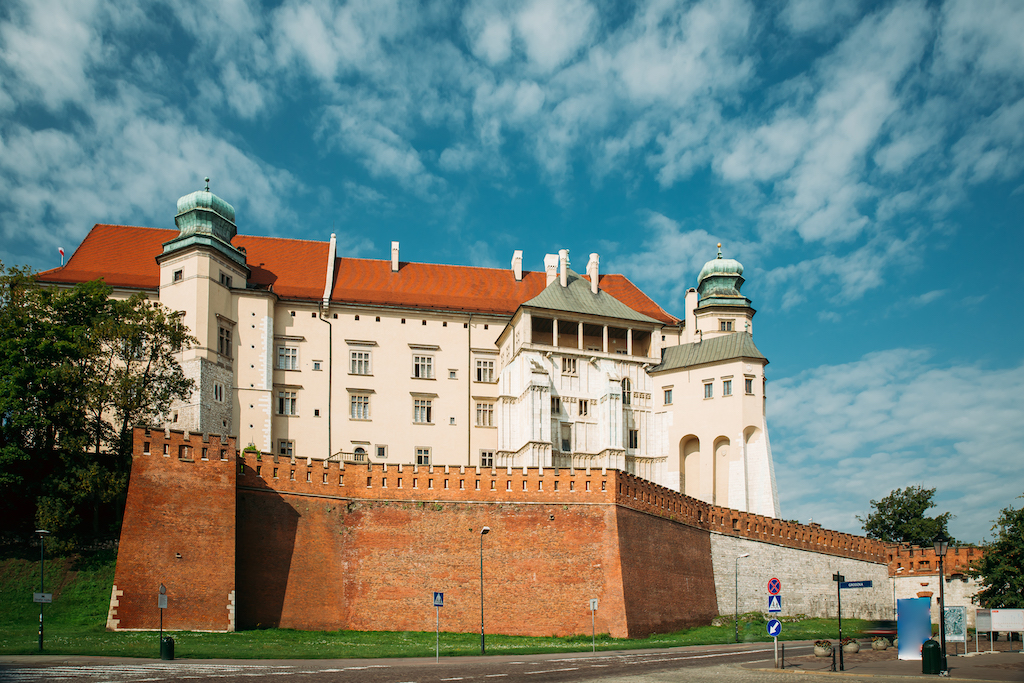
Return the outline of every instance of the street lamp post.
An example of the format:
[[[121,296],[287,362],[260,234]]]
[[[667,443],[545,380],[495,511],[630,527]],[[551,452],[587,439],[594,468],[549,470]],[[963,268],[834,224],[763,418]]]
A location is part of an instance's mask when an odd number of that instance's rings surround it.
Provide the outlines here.
[[[944,672],[948,671],[946,649],[946,642],[944,630],[945,615],[944,610],[944,571],[943,560],[948,548],[948,540],[940,536],[934,542],[934,549],[939,561],[939,586],[940,590],[939,603],[939,630],[942,660],[940,669]]]
[[[490,532],[489,527],[485,526],[480,530],[480,604],[481,626],[481,655],[485,654],[484,616],[484,594],[483,590],[484,586],[483,579],[483,536]]]
[[[749,553],[745,553],[736,557],[735,562],[735,592],[734,615],[735,642],[739,643],[738,628],[738,559],[749,557]]]
[[[49,534],[49,530],[39,529],[35,533],[39,534],[40,542],[40,594],[44,593],[44,537]],[[38,643],[39,651],[43,652],[44,632],[44,624],[43,613],[44,603],[40,601],[39,631],[38,629]]]

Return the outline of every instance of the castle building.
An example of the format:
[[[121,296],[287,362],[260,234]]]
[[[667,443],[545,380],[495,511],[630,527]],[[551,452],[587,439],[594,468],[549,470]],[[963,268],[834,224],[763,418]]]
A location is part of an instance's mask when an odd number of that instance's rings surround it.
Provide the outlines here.
[[[780,515],[765,413],[765,357],[754,344],[752,302],[741,294],[743,265],[718,253],[700,272],[696,288],[687,292],[682,320],[666,312],[623,275],[601,273],[599,255],[591,253],[583,275],[572,270],[567,249],[544,257],[545,272],[523,271],[523,252],[515,250],[509,270],[404,262],[394,241],[389,261],[338,255],[335,235],[325,242],[238,235],[233,207],[206,188],[178,199],[175,230],[96,224],[65,266],[38,274],[40,282],[65,286],[102,277],[119,297],[140,291],[180,314],[199,343],[181,353],[180,363],[197,386],[190,400],[175,407],[166,427],[193,433],[237,434],[240,442],[277,457],[376,464],[478,467],[614,468],[711,504],[771,517]]]

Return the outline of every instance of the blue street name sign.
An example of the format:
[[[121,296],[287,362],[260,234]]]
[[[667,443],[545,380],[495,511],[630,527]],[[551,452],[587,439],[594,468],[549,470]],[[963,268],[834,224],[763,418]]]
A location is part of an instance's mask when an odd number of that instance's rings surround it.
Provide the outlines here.
[[[840,589],[863,588],[872,588],[872,581],[849,581],[847,582],[840,582],[839,586]]]
[[[433,592],[433,606],[438,607],[444,607],[444,596],[443,592]]]
[[[780,613],[782,610],[781,599],[781,595],[773,595],[768,597],[768,613]]]
[[[770,619],[767,623],[766,627],[768,635],[773,637],[777,637],[781,633],[781,629],[782,625],[780,621],[776,619]]]

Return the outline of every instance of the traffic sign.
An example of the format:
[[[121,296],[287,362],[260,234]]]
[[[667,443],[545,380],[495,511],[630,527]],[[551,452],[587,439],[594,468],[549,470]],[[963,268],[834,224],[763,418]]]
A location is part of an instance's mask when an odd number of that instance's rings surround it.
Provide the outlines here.
[[[34,595],[33,602],[38,603],[43,603],[48,604],[52,603],[52,593],[44,593],[36,592],[32,594]]]
[[[845,582],[840,582],[839,585],[840,589],[863,588],[870,588],[873,586],[872,581],[849,581]]]
[[[595,599],[590,599],[590,607],[591,611],[596,611],[598,608],[598,599],[594,598]]]
[[[768,613],[779,613],[782,611],[781,600],[781,596],[777,595],[773,595],[768,597]]]
[[[768,583],[768,591],[770,595],[778,595],[781,590],[781,581],[777,578],[772,578]]]
[[[767,632],[769,636],[775,637],[780,636],[782,623],[777,619],[772,618],[767,623]]]
[[[440,608],[444,606],[444,596],[443,592],[433,592],[433,606]]]

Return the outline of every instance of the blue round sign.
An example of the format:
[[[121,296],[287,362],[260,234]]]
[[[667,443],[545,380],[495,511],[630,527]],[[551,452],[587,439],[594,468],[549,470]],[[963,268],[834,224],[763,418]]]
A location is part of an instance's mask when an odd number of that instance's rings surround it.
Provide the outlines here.
[[[770,595],[778,595],[781,590],[781,581],[777,578],[772,578],[768,583],[768,591]]]
[[[782,624],[778,619],[773,618],[768,621],[766,626],[768,635],[774,637],[778,636],[781,632],[781,628]]]

